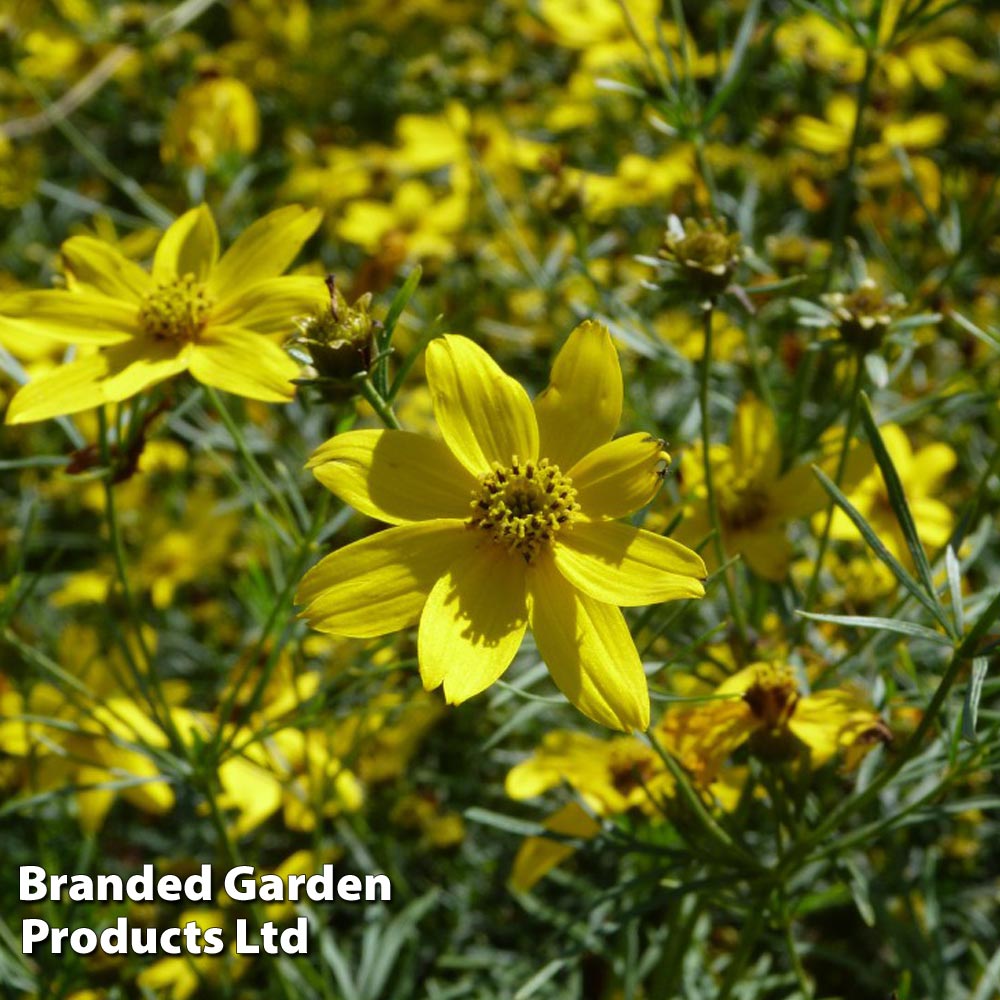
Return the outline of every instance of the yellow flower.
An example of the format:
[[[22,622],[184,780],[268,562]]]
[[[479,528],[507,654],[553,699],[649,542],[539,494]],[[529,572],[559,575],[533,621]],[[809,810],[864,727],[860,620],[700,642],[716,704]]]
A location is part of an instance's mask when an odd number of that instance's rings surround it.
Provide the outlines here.
[[[597,816],[620,815],[635,807],[652,816],[658,809],[658,800],[673,794],[674,783],[661,759],[654,750],[633,737],[621,736],[609,740],[596,738],[581,732],[555,730],[545,735],[542,744],[530,757],[516,765],[507,775],[505,786],[506,794],[517,801],[532,798],[565,783],[574,789]]]
[[[704,563],[678,542],[614,521],[647,504],[656,492],[665,455],[660,441],[639,432],[611,441],[621,416],[623,385],[616,351],[606,328],[590,321],[575,329],[556,359],[548,388],[535,401],[480,348],[465,337],[445,336],[431,343],[426,358],[427,378],[443,442],[402,431],[359,430],[338,435],[319,448],[309,463],[320,482],[362,513],[396,526],[328,555],[303,578],[297,597],[311,626],[323,632],[360,637],[378,636],[419,623],[418,656],[423,684],[428,691],[443,684],[447,702],[460,703],[488,688],[509,666],[529,625],[556,684],[573,704],[596,722],[625,730],[648,727],[649,688],[620,606],[703,596]]]
[[[181,90],[176,105],[167,121],[161,146],[161,158],[166,164],[178,161],[185,166],[198,165],[211,169],[222,156],[234,152],[248,156],[256,149],[259,141],[259,113],[252,91],[239,79],[221,75],[211,68],[205,68],[201,79]]]
[[[220,259],[218,231],[209,209],[203,205],[184,214],[168,228],[156,248],[151,274],[106,243],[89,237],[72,237],[60,248],[64,265],[73,278],[74,290],[25,291],[5,298],[0,323],[6,334],[27,339],[42,335],[74,344],[98,346],[99,350],[28,383],[11,399],[6,423],[37,421],[127,399],[154,384],[188,370],[199,382],[254,399],[282,403],[292,398],[298,365],[267,336],[292,332],[292,318],[321,302],[327,293],[321,277],[281,276],[319,224],[321,213],[292,206],[276,210],[247,229]]]
[[[786,666],[758,661],[726,679],[714,692],[718,699],[688,708],[675,708],[667,712],[657,727],[666,743],[703,787],[714,782],[727,758],[748,740],[754,754],[771,759],[796,759],[803,744],[809,751],[811,767],[820,767],[840,751],[857,750],[889,738],[886,726],[858,692],[843,687],[806,694],[801,693],[792,670]]]
[[[397,240],[403,248],[404,255],[415,258],[452,257],[455,251],[455,241],[467,223],[469,206],[468,183],[463,176],[456,175],[452,193],[440,196],[426,183],[417,179],[406,180],[395,189],[391,203],[361,198],[349,204],[342,219],[335,226],[336,235],[341,239],[360,245],[368,254],[381,254]]]
[[[914,451],[904,431],[896,424],[879,428],[887,450],[899,476],[920,540],[927,549],[936,550],[946,544],[954,524],[954,513],[948,505],[935,497],[941,485],[956,464],[956,453],[944,442],[934,442]],[[896,558],[909,564],[911,560],[907,543],[890,504],[887,490],[879,470],[875,468],[849,495],[850,501],[866,519],[882,542]],[[853,524],[842,510],[836,508],[831,525],[831,538],[839,540],[857,540],[860,536]]]
[[[514,891],[528,892],[550,871],[572,856],[576,849],[571,843],[544,836],[530,836],[525,839],[518,851],[513,864],[509,884]],[[562,837],[575,837],[582,840],[590,840],[596,837],[601,829],[600,824],[590,816],[580,804],[574,801],[568,803],[544,821],[543,826],[546,830]]]
[[[99,831],[118,795],[148,814],[162,815],[172,810],[175,799],[169,779],[162,774],[157,762],[158,753],[168,748],[169,738],[147,708],[115,683],[124,666],[117,653],[104,657],[97,632],[81,625],[68,625],[59,640],[59,663],[77,680],[78,692],[73,700],[53,684],[36,683],[24,698],[8,684],[0,685],[0,745],[9,756],[24,763],[24,785],[33,793],[72,788],[81,828],[90,834]],[[184,694],[182,687],[168,687],[168,697]],[[171,708],[177,722],[183,720],[184,710]]]
[[[723,545],[727,555],[740,554],[750,568],[762,578],[778,582],[785,579],[792,551],[785,526],[791,520],[807,517],[826,507],[828,498],[808,463],[799,465],[781,474],[782,458],[775,417],[766,404],[749,395],[738,406],[730,445],[712,444],[710,453]],[[694,544],[707,536],[711,529],[703,472],[701,447],[684,456],[682,467],[684,486],[692,488],[696,499],[688,507],[677,537]],[[868,448],[855,447],[850,451],[843,482],[854,484],[873,464]],[[817,463],[832,476],[837,463],[842,435],[839,430],[824,437]]]

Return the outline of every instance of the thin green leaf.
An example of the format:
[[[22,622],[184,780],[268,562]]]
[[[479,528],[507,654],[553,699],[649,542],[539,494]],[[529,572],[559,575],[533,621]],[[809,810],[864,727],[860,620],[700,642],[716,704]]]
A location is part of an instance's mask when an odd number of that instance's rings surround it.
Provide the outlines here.
[[[804,274],[799,274],[776,280],[743,286],[743,291],[748,295],[768,294],[787,289],[807,280],[808,276]]]
[[[984,612],[980,615],[975,624],[963,640],[958,651],[958,655],[966,657],[977,652],[979,642],[1000,615],[1000,590],[994,596]]]
[[[422,273],[419,265],[413,268],[406,280],[394,297],[389,307],[381,330],[376,337],[376,344],[378,359],[373,367],[372,374],[373,381],[380,395],[384,398],[388,395],[388,365],[389,351],[394,331],[399,319],[419,285]]]
[[[519,819],[489,810],[474,807],[464,811],[464,817],[469,821],[492,827],[499,830],[519,836],[541,836],[546,832],[540,824]]]
[[[837,486],[818,466],[812,465],[813,471],[823,487],[835,502],[846,514],[861,534],[878,559],[889,568],[900,584],[929,611],[944,628],[948,629],[948,624],[939,605],[927,595],[923,589],[888,550],[875,533],[871,526]]]
[[[945,563],[950,597],[957,635],[964,635],[965,630],[963,601],[961,586],[961,567],[953,547],[949,544],[946,549],[945,556]]]
[[[867,927],[874,927],[876,922],[876,915],[872,905],[868,879],[857,864],[846,858],[843,863],[848,873],[848,885],[859,913]]]
[[[867,395],[862,393],[861,419],[885,484],[890,505],[903,534],[920,578],[930,597],[936,602],[936,590],[929,562],[918,535],[900,478],[879,430]]]
[[[398,320],[418,287],[422,274],[422,268],[418,265],[413,268],[406,280],[394,297],[385,318],[379,344],[380,351],[388,348]]]
[[[545,965],[520,987],[514,996],[514,1000],[528,1000],[536,994],[541,988],[566,967],[567,959],[557,958]]]
[[[795,611],[798,615],[807,619],[826,622],[846,627],[854,627],[888,631],[936,643],[940,645],[951,646],[953,642],[948,636],[918,624],[901,620],[877,617],[857,616],[845,616]]]
[[[948,315],[954,322],[971,335],[983,342],[994,350],[1000,350],[1000,333],[995,333],[991,327],[989,330],[984,330],[976,324],[958,312],[953,311]]]
[[[703,125],[709,124],[724,108],[733,94],[737,91],[748,68],[745,64],[748,51],[758,20],[760,4],[759,0],[751,0],[746,9],[738,30],[725,71],[703,117]]]
[[[976,657],[972,663],[970,678],[966,691],[962,715],[962,737],[970,742],[976,742],[976,728],[979,704],[988,667],[988,660],[984,657]]]

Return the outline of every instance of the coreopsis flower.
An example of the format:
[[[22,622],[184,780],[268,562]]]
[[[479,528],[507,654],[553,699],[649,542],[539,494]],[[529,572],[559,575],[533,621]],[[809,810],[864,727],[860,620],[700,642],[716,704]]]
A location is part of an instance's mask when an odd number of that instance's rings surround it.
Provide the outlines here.
[[[320,447],[309,462],[319,481],[360,512],[395,526],[328,555],[303,578],[297,596],[305,618],[319,631],[362,638],[384,634],[418,623],[418,661],[426,690],[443,685],[446,700],[456,705],[483,691],[502,675],[516,654],[528,625],[556,684],[576,707],[597,722],[624,730],[647,728],[650,703],[645,675],[620,607],[703,596],[704,564],[698,555],[673,540],[615,521],[648,503],[657,490],[665,455],[662,442],[641,432],[610,440],[620,420],[623,394],[621,368],[608,330],[590,321],[573,331],[554,363],[549,386],[532,404],[523,388],[471,340],[450,334],[430,343],[426,359],[427,378],[443,442],[397,430],[357,430],[338,435]]]
[[[947,543],[955,522],[954,512],[938,495],[945,480],[957,463],[957,457],[953,449],[939,440],[914,450],[904,430],[899,425],[889,424],[879,429],[898,475],[921,542],[929,551],[936,551]],[[872,527],[879,538],[896,558],[909,565],[912,559],[907,542],[894,513],[881,472],[874,467],[847,497]],[[860,534],[845,513],[838,507],[834,511],[831,523],[831,538],[846,541],[860,540]]]
[[[210,210],[203,205],[184,214],[166,230],[155,251],[151,274],[102,241],[83,236],[69,238],[60,250],[74,288],[19,292],[4,298],[0,324],[7,334],[28,339],[42,335],[72,344],[96,346],[98,350],[29,382],[12,399],[5,419],[12,424],[37,421],[122,401],[157,383],[187,371],[201,383],[266,402],[288,402],[299,367],[269,336],[292,332],[293,318],[315,307],[327,294],[321,277],[281,276],[320,223],[321,212],[293,206],[281,208],[248,227],[220,259],[219,236]]]
[[[662,810],[662,800],[673,793],[674,783],[661,759],[653,749],[629,735],[603,741],[582,732],[554,731],[547,734],[542,743],[530,757],[516,765],[507,775],[505,786],[506,794],[517,801],[533,798],[561,785],[568,784],[587,806],[572,800],[542,822],[545,829],[560,836],[588,840],[597,836],[602,826],[594,817],[615,817],[635,809],[654,819]],[[519,848],[509,882],[517,890],[528,891],[546,874],[574,853],[573,844],[541,835],[526,838]]]
[[[807,748],[811,767],[820,767],[842,751],[851,751],[855,760],[859,752],[889,738],[888,728],[858,691],[848,688],[834,688],[806,694],[802,692],[792,669],[784,664],[757,662],[730,676],[717,687],[714,700],[690,707],[668,709],[657,728],[665,743],[704,788],[715,780],[729,756],[746,742],[754,754],[767,759],[794,760]]]
[[[710,454],[723,546],[728,555],[739,554],[758,576],[779,583],[787,575],[792,548],[786,533],[788,522],[810,516],[826,507],[830,500],[807,462],[781,472],[782,457],[776,419],[767,405],[750,394],[737,407],[730,445],[712,443]],[[692,490],[693,500],[688,504],[677,536],[694,545],[712,531],[700,445],[684,456],[682,467],[683,483]],[[871,453],[866,447],[854,445],[849,453],[842,482],[851,489],[874,465]],[[843,433],[838,429],[822,438],[817,464],[833,476],[838,460]]]
[[[675,783],[662,758],[652,747],[629,735],[604,740],[571,730],[549,732],[534,753],[509,771],[505,783],[506,795],[517,801],[534,798],[567,784],[583,803],[572,800],[542,822],[548,832],[585,841],[596,837],[602,828],[596,818],[608,819],[634,812],[641,813],[652,822],[660,821],[667,813],[666,803],[673,797]],[[512,887],[525,892],[576,851],[571,843],[545,836],[525,838],[514,861],[510,882]],[[734,809],[738,801],[744,778],[741,768],[730,768],[707,788],[707,798],[726,809]]]
[[[46,682],[36,682],[24,696],[9,684],[0,684],[0,745],[18,769],[25,788],[33,793],[72,789],[81,828],[91,835],[99,831],[119,795],[139,810],[159,817],[171,810],[176,802],[172,786],[158,765],[158,754],[170,745],[167,734],[145,705],[116,683],[124,668],[124,657],[116,650],[104,655],[97,631],[75,623],[65,627],[58,644],[59,662],[77,679],[83,694],[68,699],[63,689]],[[181,725],[186,710],[171,704],[170,712]],[[172,701],[183,692],[183,685],[169,688]]]
[[[202,69],[199,80],[183,88],[178,95],[177,102],[166,123],[161,148],[161,157],[164,163],[178,162],[184,166],[214,167],[223,156],[232,153],[249,155],[257,148],[260,132],[259,113],[252,91],[241,80],[221,74],[216,67],[210,65]]]
[[[601,739],[582,732],[556,730],[548,733],[533,754],[508,772],[505,785],[506,794],[514,800],[529,799],[566,783],[576,791],[596,816],[613,816],[636,808],[650,815],[658,811],[657,797],[662,798],[673,794],[674,782],[661,759],[653,749],[632,736],[619,736],[612,739]]]

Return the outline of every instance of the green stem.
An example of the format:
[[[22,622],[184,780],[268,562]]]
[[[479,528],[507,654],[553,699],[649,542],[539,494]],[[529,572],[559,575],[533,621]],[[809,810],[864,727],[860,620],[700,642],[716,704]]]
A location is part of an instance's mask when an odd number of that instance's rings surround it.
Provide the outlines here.
[[[156,720],[163,727],[176,751],[183,756],[185,748],[173,719],[169,702],[164,693],[147,644],[129,580],[123,542],[114,494],[114,470],[111,459],[107,422],[104,407],[97,409],[99,429],[99,445],[105,473],[103,480],[106,520],[113,559],[127,614],[144,662],[142,668],[136,663],[127,635],[121,643],[123,654],[133,673],[137,685],[143,693]]]
[[[387,428],[398,430],[403,429],[391,405],[378,392],[367,373],[363,373],[354,379],[360,393],[371,406]]]
[[[648,71],[665,96],[670,97],[673,93],[673,89],[666,78],[651,49],[640,29],[629,6],[627,0],[617,0],[618,5],[622,12],[628,31],[639,48],[643,55]]]
[[[286,499],[272,480],[265,473],[248,446],[244,435],[224,404],[216,389],[206,385],[206,392],[213,406],[225,425],[238,452],[251,475],[265,492],[271,497],[279,508],[294,536],[299,536],[298,525]]]
[[[301,541],[292,566],[292,572],[285,586],[277,597],[255,647],[244,659],[240,674],[234,681],[218,714],[221,719],[229,718],[241,690],[258,659],[265,643],[273,632],[283,611],[287,616],[293,592],[297,587],[314,548],[316,538],[326,520],[329,508],[330,494],[324,490],[308,533]],[[280,649],[274,649],[268,659],[246,704],[246,716],[252,717],[270,680]],[[217,730],[215,742],[216,759],[220,760],[231,750],[238,734],[238,729],[234,728],[225,741],[221,741],[222,727]]]
[[[215,778],[206,776],[202,789],[207,801],[211,820],[230,867],[235,867],[242,864],[240,853],[231,837],[215,793]],[[277,980],[281,995],[286,1000],[296,1000],[277,963],[268,963],[269,971]],[[262,926],[266,916],[259,903],[251,903],[249,908],[258,926]]]
[[[838,488],[842,488],[842,483],[853,438],[860,412],[860,401],[864,378],[864,368],[863,359],[860,353],[854,353],[855,370],[852,377],[850,408],[835,472],[834,483]],[[829,544],[835,505],[831,499],[827,507],[824,526],[809,582],[801,610],[809,612],[817,595],[823,561]],[[808,619],[801,618],[797,626],[797,631],[799,638]]]
[[[748,866],[755,871],[759,871],[761,866],[757,859],[733,839],[713,818],[698,794],[692,786],[687,774],[674,757],[670,750],[662,746],[651,729],[646,732],[646,737],[673,777],[679,794],[698,821],[704,834],[727,856],[738,860],[743,866]]]
[[[825,279],[825,287],[829,287],[836,270],[843,260],[848,215],[855,194],[857,160],[863,125],[863,117],[868,101],[871,82],[876,61],[874,52],[870,45],[866,49],[864,69],[857,93],[857,110],[848,150],[846,166],[839,185],[831,230],[831,255]]]
[[[737,984],[750,958],[754,947],[764,928],[766,918],[767,908],[763,905],[753,907],[750,911],[748,923],[744,925],[739,946],[727,969],[725,977],[715,1000],[728,1000],[733,990]]]
[[[783,906],[783,917],[784,933],[788,957],[802,996],[804,1000],[812,1000],[813,994],[813,989],[801,960],[797,946],[795,942],[793,930],[793,921]]]
[[[704,338],[703,360],[700,369],[699,397],[701,413],[701,434],[706,500],[710,524],[713,531],[713,545],[719,568],[724,567],[727,561],[710,456],[711,432],[709,413],[709,392],[712,346],[712,323],[714,311],[714,302],[710,302],[703,310]],[[747,633],[743,610],[737,599],[734,584],[728,571],[724,569],[722,577],[741,650],[747,651]]]

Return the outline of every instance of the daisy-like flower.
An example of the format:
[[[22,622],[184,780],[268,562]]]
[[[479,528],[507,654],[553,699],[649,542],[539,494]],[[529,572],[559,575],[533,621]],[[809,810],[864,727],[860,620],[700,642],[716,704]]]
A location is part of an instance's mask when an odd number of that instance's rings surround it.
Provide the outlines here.
[[[26,339],[41,336],[98,349],[28,383],[11,400],[6,419],[9,424],[32,422],[122,401],[155,384],[185,371],[204,384],[265,402],[287,402],[292,396],[299,367],[269,336],[293,332],[293,318],[316,307],[327,295],[322,277],[281,276],[320,223],[321,212],[292,206],[274,211],[248,228],[220,258],[218,232],[210,210],[203,205],[184,214],[167,229],[156,248],[151,274],[105,242],[86,236],[71,237],[60,250],[71,289],[18,292],[3,300],[0,327],[8,336]]]
[[[578,709],[601,724],[624,730],[645,729],[650,721],[646,677],[620,607],[703,596],[704,563],[679,542],[615,521],[648,503],[657,491],[664,461],[663,442],[639,432],[610,440],[621,418],[623,386],[617,355],[606,327],[587,321],[573,332],[555,361],[549,386],[535,401],[478,346],[461,336],[444,336],[427,347],[426,372],[442,442],[404,431],[360,430],[337,435],[318,449],[309,462],[320,482],[360,512],[396,526],[328,555],[304,577],[296,597],[308,622],[319,631],[358,637],[378,636],[418,623],[418,660],[425,689],[443,687],[448,703],[461,703],[486,689],[503,674],[518,650],[528,625],[557,686]]]
[[[792,669],[784,664],[757,662],[730,676],[715,691],[716,700],[688,708],[676,708],[668,711],[658,725],[660,735],[704,787],[715,780],[728,757],[747,741],[755,754],[770,759],[796,759],[803,746],[808,747],[811,767],[820,767],[842,750],[855,759],[865,750],[890,738],[889,730],[861,694],[850,688],[834,688],[808,694],[801,692]]]
[[[734,420],[731,445],[712,443],[710,451],[723,544],[727,554],[739,554],[753,571],[762,578],[779,583],[786,577],[793,549],[785,531],[788,522],[810,516],[823,508],[828,499],[808,462],[784,471],[777,424],[770,407],[750,394],[740,402]],[[678,530],[679,538],[694,545],[712,531],[701,446],[684,456],[681,465],[683,482],[691,488],[692,499],[685,509],[685,518]],[[850,450],[842,482],[851,489],[874,464],[869,448],[855,445]],[[843,434],[837,428],[823,437],[816,463],[831,475],[836,470]]]

